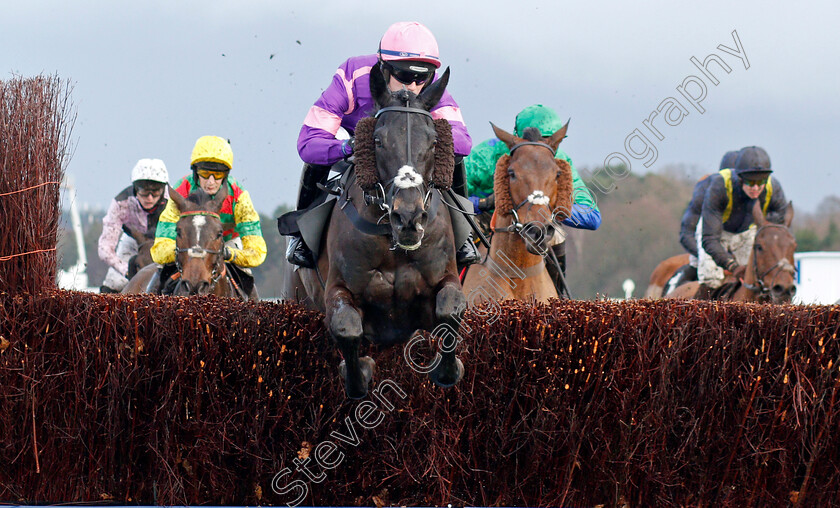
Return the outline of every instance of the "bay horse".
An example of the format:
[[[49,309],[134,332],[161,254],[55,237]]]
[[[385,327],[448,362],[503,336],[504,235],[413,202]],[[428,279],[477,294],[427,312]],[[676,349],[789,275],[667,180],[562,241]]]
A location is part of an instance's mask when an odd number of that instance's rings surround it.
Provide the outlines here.
[[[687,253],[682,253],[668,258],[659,263],[653,271],[649,279],[649,284],[645,293],[644,298],[661,298],[666,286],[677,270],[690,262],[690,255]]]
[[[137,243],[138,249],[136,256],[134,258],[134,264],[137,271],[150,264],[154,263],[151,253],[151,248],[154,243],[154,231],[149,232],[143,231],[132,226],[125,224],[122,227],[123,231]],[[133,268],[130,265],[129,272]]]
[[[756,202],[752,211],[753,219],[757,231],[743,280],[733,282],[738,286],[734,291],[726,292],[721,299],[745,302],[761,302],[779,304],[790,304],[796,292],[794,254],[797,244],[794,236],[789,229],[794,213],[792,202],[788,203],[782,225],[767,221],[762,212],[760,203]],[[692,298],[696,293],[700,282],[690,282],[679,286],[664,298]]]
[[[169,194],[180,210],[180,216],[176,226],[176,256],[174,277],[178,280],[171,295],[178,296],[208,295],[238,297],[244,299],[256,299],[256,287],[252,290],[250,295],[244,295],[229,274],[224,258],[224,228],[219,213],[228,194],[226,185],[222,185],[219,191],[212,199],[205,191],[199,188],[193,191],[187,199],[170,187]],[[163,284],[160,279],[161,268],[153,262],[139,270],[122,291],[123,294],[142,293],[160,293]]]
[[[370,344],[385,347],[412,342],[424,331],[446,329],[453,340],[443,346],[430,367],[417,372],[427,373],[434,383],[442,387],[453,386],[463,377],[464,366],[455,353],[455,341],[466,302],[458,277],[450,212],[442,199],[441,190],[451,186],[454,161],[451,128],[446,120],[433,120],[430,111],[439,101],[448,83],[449,68],[418,95],[405,90],[390,92],[378,65],[370,72],[370,87],[376,109],[375,116],[361,119],[355,129],[354,174],[341,190],[321,241],[317,269],[293,268],[287,262],[285,298],[303,302],[325,313],[325,324],[343,356],[338,372],[344,379],[346,396],[356,399],[365,397],[376,363],[368,356],[359,357],[360,347]]]
[[[573,188],[571,168],[567,161],[555,158],[556,150],[566,134],[569,122],[545,139],[537,128],[526,128],[522,139],[490,123],[496,135],[511,151],[498,160],[494,176],[495,209],[492,228],[493,232],[489,251],[482,263],[470,267],[464,279],[464,291],[471,303],[492,299],[501,300],[508,299],[545,301],[559,296],[546,267],[546,262],[553,262],[549,245],[556,234],[564,234],[558,224],[570,215]]]

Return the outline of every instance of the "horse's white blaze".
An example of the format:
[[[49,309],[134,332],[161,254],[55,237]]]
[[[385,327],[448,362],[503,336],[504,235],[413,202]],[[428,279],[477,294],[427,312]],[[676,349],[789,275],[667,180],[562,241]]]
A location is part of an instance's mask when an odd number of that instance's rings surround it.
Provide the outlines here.
[[[201,228],[206,224],[206,218],[201,215],[194,215],[193,218],[193,224],[197,234],[196,243],[200,245],[201,241],[200,236],[201,232]]]
[[[541,190],[534,190],[526,199],[531,203],[537,205],[548,205],[550,201],[549,197]]]
[[[406,189],[418,187],[423,184],[423,177],[415,171],[413,167],[405,165],[400,168],[394,182],[396,187],[400,189]]]

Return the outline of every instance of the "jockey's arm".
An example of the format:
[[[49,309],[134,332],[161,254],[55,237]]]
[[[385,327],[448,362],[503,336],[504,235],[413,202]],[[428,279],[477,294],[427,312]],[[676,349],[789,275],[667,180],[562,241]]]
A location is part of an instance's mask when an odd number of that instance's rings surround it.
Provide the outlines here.
[[[561,224],[580,229],[597,230],[601,223],[601,214],[594,197],[591,192],[586,186],[584,182],[575,168],[569,156],[559,149],[556,156],[565,160],[569,163],[572,172],[573,186],[572,204],[570,216],[563,220]]]
[[[331,166],[346,156],[342,151],[343,140],[335,139],[344,116],[351,106],[347,90],[346,76],[353,73],[350,61],[345,61],[334,75],[330,84],[308,111],[300,131],[297,146],[299,155],[304,162],[311,164]]]
[[[243,249],[228,246],[230,254],[228,261],[244,268],[256,267],[264,262],[267,254],[267,247],[261,232],[259,213],[255,210],[248,191],[244,191],[239,197],[236,204],[234,214],[236,224],[235,228],[242,241]]]
[[[777,179],[772,179],[773,193],[767,209],[767,213],[766,217],[768,221],[778,224],[784,223],[788,203],[781,186]]]
[[[711,183],[705,195],[702,210],[702,247],[713,259],[718,266],[727,270],[736,262],[735,257],[724,248],[721,242],[721,236],[723,229],[722,216],[728,202],[728,198],[723,178],[715,178]]]
[[[680,229],[680,243],[690,254],[696,257],[699,256],[696,238],[696,229],[702,213],[703,202],[711,179],[705,178],[697,183],[694,188],[691,200],[682,217]]]
[[[116,249],[120,238],[123,233],[122,228],[123,220],[122,216],[123,209],[120,202],[114,199],[111,203],[107,212],[103,220],[102,232],[98,241],[98,254],[101,260],[121,274],[126,276],[128,269],[128,263],[117,256]]]
[[[176,227],[177,223],[180,218],[180,212],[175,201],[170,199],[160,217],[157,224],[154,243],[151,249],[152,258],[155,263],[162,264],[171,263],[175,261],[176,253]]]
[[[469,155],[472,147],[472,141],[465,124],[460,108],[448,91],[444,91],[443,95],[438,103],[430,112],[434,119],[446,119],[451,126],[455,155],[459,155],[465,157]]]

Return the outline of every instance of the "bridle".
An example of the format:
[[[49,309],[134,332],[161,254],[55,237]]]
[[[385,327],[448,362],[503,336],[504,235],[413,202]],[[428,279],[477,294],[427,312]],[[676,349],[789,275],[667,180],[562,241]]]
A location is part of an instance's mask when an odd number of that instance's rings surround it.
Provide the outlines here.
[[[537,221],[530,221],[526,223],[522,223],[517,212],[528,203],[534,204],[535,195],[532,193],[506,213],[513,216],[513,221],[511,225],[506,227],[494,228],[494,232],[502,232],[519,233],[529,227],[542,227],[544,224]],[[524,141],[514,145],[510,150],[511,158],[516,150],[521,147],[527,145],[541,146],[549,150],[554,158],[556,153],[555,149],[545,143],[530,141]],[[552,211],[550,220],[553,224],[556,218],[556,212]],[[512,170],[508,169],[509,176],[513,174]],[[540,195],[535,198],[544,197],[548,198],[543,194]]]
[[[556,220],[557,214],[551,206],[550,198],[541,193],[537,196],[535,191],[506,213],[513,216],[513,221],[511,225],[506,227],[498,227],[494,228],[493,232],[500,232],[517,233],[525,242],[525,239],[521,233],[525,229],[531,227],[539,228],[547,233],[547,228],[543,223],[536,221],[530,221],[523,224],[517,212],[529,202],[532,207],[537,199],[545,199],[547,204],[552,211],[550,219],[550,224],[554,224]],[[563,281],[563,286],[566,297],[571,299],[571,295],[566,284],[558,258],[552,249],[548,248],[540,263],[527,268],[524,273],[529,277],[542,272],[544,264],[551,262],[555,267],[557,272]],[[511,157],[518,148],[528,145],[539,146],[548,149],[551,153],[553,158],[556,154],[556,150],[546,143],[531,141],[524,141],[514,145],[510,150]],[[508,168],[509,175],[513,175],[513,171]],[[509,192],[509,180],[508,182],[508,194]],[[546,254],[549,259],[544,258]]]
[[[365,190],[364,197],[366,205],[376,204],[384,213],[379,222],[391,212],[391,203],[401,188],[397,185],[397,179],[402,177],[398,175],[383,183],[377,182],[373,195]],[[407,106],[408,102],[406,97],[406,106],[392,106],[379,109],[374,116],[377,120],[385,112],[399,112],[406,113],[406,145],[408,160],[406,166],[415,167],[411,155],[411,114],[420,114],[432,119],[432,115],[424,109]],[[419,186],[424,194],[423,203],[423,210],[427,212],[431,219],[430,200],[433,187],[424,180]]]
[[[776,263],[762,273],[759,273],[757,251],[754,243],[752,251],[753,261],[753,268],[754,276],[756,281],[754,285],[744,282],[743,286],[747,289],[761,296],[767,296],[771,291],[772,284],[775,280],[778,274],[774,275],[769,288],[762,280],[775,270],[787,271],[795,275],[797,269],[787,259],[783,258],[779,259]],[[773,227],[782,229],[789,233],[788,228],[782,225],[769,223],[762,226],[758,229],[755,236],[758,237],[762,230]]]
[[[209,255],[223,256],[223,249],[217,250],[210,250],[198,245],[195,245],[187,248],[175,248],[176,254],[175,261],[178,272],[182,274],[182,268],[178,254],[186,253],[191,258],[205,258]],[[226,272],[226,268],[223,259],[221,263],[217,261],[222,258],[218,257],[211,273],[211,279],[209,287],[210,291],[214,289],[221,278],[225,276]],[[181,213],[181,217],[190,216],[209,216],[221,221],[220,214],[208,211],[187,211]],[[183,278],[179,278],[179,285],[183,282]]]

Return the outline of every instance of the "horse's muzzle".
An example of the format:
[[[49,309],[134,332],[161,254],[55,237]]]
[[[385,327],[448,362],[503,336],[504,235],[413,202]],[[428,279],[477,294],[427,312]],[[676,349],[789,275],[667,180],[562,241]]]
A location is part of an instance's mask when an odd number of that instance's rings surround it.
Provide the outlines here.
[[[193,283],[187,280],[181,279],[173,292],[173,296],[191,296],[208,294],[210,289],[211,283],[208,281],[200,281]]]
[[[553,227],[547,225],[539,222],[532,221],[525,224],[519,233],[525,242],[527,251],[533,254],[543,256],[547,253],[549,242],[553,237],[554,233]]]
[[[404,206],[402,207],[395,207],[390,214],[390,219],[393,238],[398,247],[407,250],[414,250],[420,247],[421,242],[424,236],[426,227],[428,220],[428,213],[420,206]]]
[[[776,284],[770,288],[771,302],[778,304],[789,304],[796,293],[796,286],[794,285],[785,286],[781,284]]]

